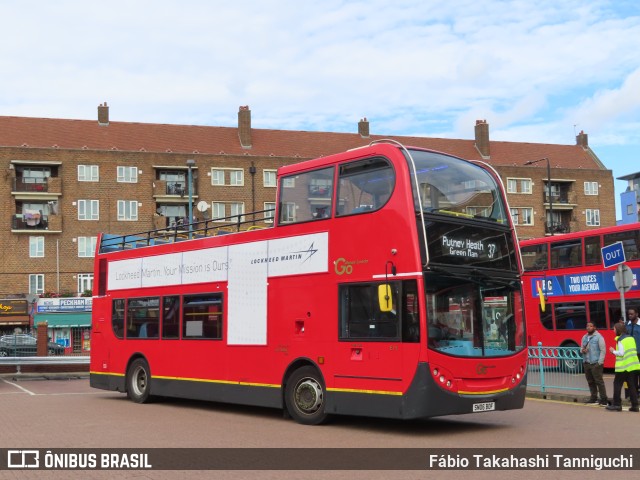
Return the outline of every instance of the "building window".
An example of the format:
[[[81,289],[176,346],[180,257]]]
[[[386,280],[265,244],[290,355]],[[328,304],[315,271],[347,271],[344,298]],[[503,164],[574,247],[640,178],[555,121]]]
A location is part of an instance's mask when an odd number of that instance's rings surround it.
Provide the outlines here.
[[[78,165],[78,181],[91,182],[95,182],[99,181],[99,169],[97,165]]]
[[[34,294],[40,295],[44,293],[44,274],[29,274],[29,293]]]
[[[212,202],[212,219],[213,221],[217,221],[224,222],[226,214],[225,203],[219,202]]]
[[[86,291],[91,291],[93,288],[93,274],[78,274],[77,277],[78,294],[81,295]]]
[[[138,169],[136,167],[117,166],[117,182],[124,183],[137,183]]]
[[[598,182],[584,182],[584,189],[585,195],[598,195]]]
[[[518,225],[519,219],[519,213],[517,208],[511,208],[510,210],[512,218],[513,223],[514,225]]]
[[[287,177],[282,180],[282,184],[283,188],[295,188],[295,177]]]
[[[244,186],[244,169],[212,169],[211,174],[211,184],[214,186],[222,186],[226,185],[233,186]],[[225,181],[225,171],[229,171],[229,178],[228,182]]]
[[[230,173],[230,180],[229,184],[232,186],[243,186],[244,184],[244,171],[242,170],[231,170]]]
[[[32,258],[44,257],[44,236],[30,236],[29,239],[29,253]]]
[[[533,209],[529,207],[519,207],[515,208],[511,208],[511,213],[513,220],[514,225],[518,225],[529,226],[533,225]]]
[[[118,200],[117,203],[118,221],[138,221],[138,202],[134,201]]]
[[[99,200],[78,200],[77,207],[78,205],[78,220],[99,220]]]
[[[634,215],[634,205],[632,204],[628,204],[627,207],[627,215]]]
[[[263,173],[263,177],[264,187],[276,187],[277,183],[276,182],[276,170],[264,170]]]
[[[586,209],[586,225],[589,226],[600,226],[600,213],[599,209]]]
[[[507,192],[511,193],[532,194],[532,182],[530,178],[507,178]]]
[[[526,208],[520,208],[519,211],[519,223],[522,225],[533,225],[533,208],[528,208],[524,207]]]
[[[476,215],[484,217],[490,217],[491,213],[489,209],[489,207],[473,206],[470,206],[466,207],[466,213],[473,216],[477,216]],[[514,209],[512,209],[512,213]]]
[[[216,169],[212,169],[211,176],[211,184],[214,186],[222,186],[225,184],[224,181],[224,170]]]
[[[274,215],[276,206],[276,202],[265,202],[264,205],[264,222],[267,223],[273,223]]]
[[[289,203],[285,202],[281,204],[280,221],[282,223],[296,223],[296,203]]]
[[[235,222],[240,221],[240,222],[244,222],[245,221],[245,217],[243,216],[244,212],[244,203],[240,202],[238,203],[230,203],[230,216],[234,218],[230,219]]]
[[[37,179],[42,179],[51,177],[51,167],[19,167],[19,169],[22,173],[22,178]]]
[[[97,237],[93,236],[94,237],[78,237],[78,256],[83,258],[88,257],[94,257],[95,252],[96,248]]]

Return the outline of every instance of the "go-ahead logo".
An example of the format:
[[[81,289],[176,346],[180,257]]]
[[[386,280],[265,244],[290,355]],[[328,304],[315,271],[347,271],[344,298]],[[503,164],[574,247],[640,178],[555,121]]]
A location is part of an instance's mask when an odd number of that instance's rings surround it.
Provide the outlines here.
[[[342,275],[346,274],[348,275],[352,274],[354,269],[354,265],[368,264],[368,259],[350,260],[346,260],[343,256],[334,261],[334,270],[337,275]]]
[[[22,469],[39,468],[40,464],[39,459],[39,450],[8,450],[7,455],[7,467],[10,469]]]

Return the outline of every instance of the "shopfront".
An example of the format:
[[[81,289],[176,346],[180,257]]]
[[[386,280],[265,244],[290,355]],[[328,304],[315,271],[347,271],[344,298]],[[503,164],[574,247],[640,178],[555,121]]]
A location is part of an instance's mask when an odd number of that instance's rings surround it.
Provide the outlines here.
[[[48,325],[50,341],[65,347],[65,354],[89,355],[90,349],[90,339],[91,317],[92,297],[72,297],[70,298],[47,298],[39,299],[34,320],[36,328],[45,321]]]
[[[27,330],[30,324],[29,307],[27,300],[23,298],[17,299],[0,299],[0,335],[9,334],[13,334],[17,328],[21,330]]]

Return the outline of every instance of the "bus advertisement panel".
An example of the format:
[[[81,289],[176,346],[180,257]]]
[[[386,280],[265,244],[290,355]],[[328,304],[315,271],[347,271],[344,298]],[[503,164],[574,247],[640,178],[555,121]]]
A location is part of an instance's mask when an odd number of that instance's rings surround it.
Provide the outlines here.
[[[436,152],[405,147],[392,141],[381,141],[361,148],[279,169],[276,212],[251,212],[225,222],[215,218],[176,228],[124,235],[101,235],[96,252],[90,380],[92,387],[125,392],[134,402],[145,403],[155,396],[179,397],[282,408],[299,423],[320,424],[330,413],[406,419],[522,408],[525,396],[527,352],[521,280],[521,264],[502,184],[492,169]],[[257,228],[256,219],[274,219],[271,228]]]
[[[530,345],[536,345],[540,342],[545,346],[579,346],[588,321],[593,322],[604,337],[608,347],[614,346],[613,324],[628,317],[622,310],[621,297],[614,282],[616,265],[605,268],[602,253],[608,246],[620,243],[624,251],[625,264],[630,268],[633,276],[630,289],[624,295],[626,309],[638,309],[640,305],[640,262],[639,258],[640,244],[640,226],[636,224],[596,229],[520,242],[524,267],[523,284],[527,317],[528,340]],[[614,367],[615,358],[608,354],[605,358],[605,368]],[[567,368],[575,368],[574,364],[567,364]]]

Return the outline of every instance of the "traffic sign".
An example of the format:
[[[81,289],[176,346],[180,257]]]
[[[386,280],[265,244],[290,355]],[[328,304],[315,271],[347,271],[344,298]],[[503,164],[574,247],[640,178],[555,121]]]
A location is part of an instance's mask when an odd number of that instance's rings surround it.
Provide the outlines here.
[[[622,293],[627,292],[631,287],[633,283],[633,273],[631,269],[626,264],[622,264],[617,267],[614,278],[614,283],[618,291]]]
[[[625,254],[622,242],[616,242],[601,249],[603,263],[605,268],[607,268],[615,266],[625,262]]]

